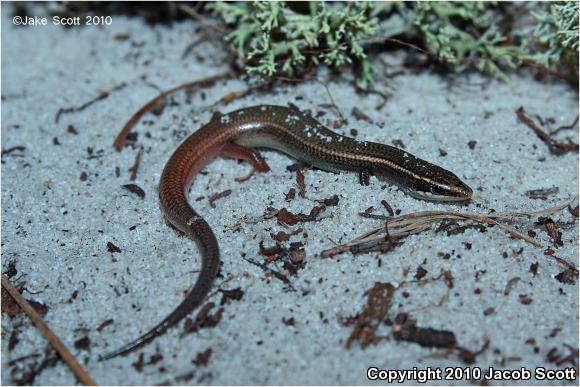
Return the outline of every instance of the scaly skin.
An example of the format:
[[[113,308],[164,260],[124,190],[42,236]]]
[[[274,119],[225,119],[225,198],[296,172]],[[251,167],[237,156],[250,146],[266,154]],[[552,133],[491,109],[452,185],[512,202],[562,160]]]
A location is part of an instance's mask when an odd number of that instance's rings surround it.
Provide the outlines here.
[[[276,149],[325,170],[336,171],[352,171],[367,175],[371,173],[384,177],[403,188],[406,192],[421,199],[438,201],[457,202],[470,200],[473,191],[451,172],[420,159],[402,150],[382,144],[369,142],[359,142],[331,131],[314,119],[294,108],[262,105],[242,109],[220,116],[214,116],[211,121],[186,139],[171,156],[164,169],[159,186],[160,206],[167,220],[174,226],[198,243],[203,258],[201,271],[195,286],[180,305],[155,327],[141,337],[119,349],[104,356],[107,359],[132,351],[157,337],[176,324],[201,304],[209,292],[219,267],[219,246],[211,227],[190,206],[187,199],[188,190],[195,175],[212,159],[224,151],[233,143],[247,147],[264,147]],[[265,162],[260,170],[268,170]]]

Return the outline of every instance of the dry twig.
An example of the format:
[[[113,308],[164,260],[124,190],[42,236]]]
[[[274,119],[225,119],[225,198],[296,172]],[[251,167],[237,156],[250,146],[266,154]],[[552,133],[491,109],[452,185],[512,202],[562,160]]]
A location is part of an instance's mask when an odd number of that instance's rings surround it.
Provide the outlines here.
[[[144,151],[144,147],[142,146],[141,146],[136,156],[134,165],[128,170],[131,172],[130,179],[132,181],[136,180],[137,174],[141,161],[142,156]]]
[[[548,134],[538,127],[531,118],[526,115],[523,107],[519,107],[516,112],[518,119],[532,129],[541,140],[547,144],[549,149],[551,153],[559,155],[568,152],[579,152],[579,145],[572,143],[566,143],[560,142],[552,138],[552,136]]]
[[[87,102],[77,107],[62,108],[58,110],[55,116],[55,123],[58,123],[62,114],[66,114],[70,113],[79,112],[87,108],[95,103],[104,99],[108,97],[112,91],[116,91],[126,87],[126,83],[123,83],[117,86],[116,86],[110,91],[101,91],[98,96]]]
[[[185,83],[163,92],[148,102],[135,113],[126,123],[117,136],[113,144],[118,151],[122,150],[127,137],[131,130],[139,121],[144,114],[150,111],[160,104],[170,95],[180,90],[187,89],[195,89],[209,86],[220,80],[225,79],[234,75],[233,71],[228,71],[223,74]]]
[[[78,362],[74,356],[70,353],[66,347],[54,333],[50,329],[30,304],[25,300],[11,283],[5,275],[2,275],[1,281],[2,285],[10,294],[18,304],[57,351],[63,359],[69,366],[83,384],[91,386],[96,386],[95,382],[82,366]]]
[[[184,4],[177,4],[178,9],[179,9],[198,21],[206,29],[211,29],[214,33],[218,34],[221,32],[219,28],[214,25],[201,15],[196,8],[198,8],[196,5],[195,9]],[[215,36],[215,34],[213,35],[208,33],[208,36]]]
[[[496,225],[509,233],[514,237],[527,241],[537,247],[543,247],[538,241],[512,227],[497,222],[496,219],[506,219],[525,216],[527,217],[544,215],[553,213],[561,210],[567,207],[574,199],[572,198],[557,206],[543,210],[534,212],[517,212],[499,213],[486,215],[472,214],[448,211],[429,211],[417,212],[400,216],[395,218],[388,218],[384,225],[375,228],[345,244],[336,246],[321,253],[321,257],[331,257],[337,254],[347,251],[359,251],[364,247],[365,252],[370,247],[383,245],[388,240],[398,239],[412,234],[416,234],[428,228],[434,223],[445,220],[472,220],[481,223]]]

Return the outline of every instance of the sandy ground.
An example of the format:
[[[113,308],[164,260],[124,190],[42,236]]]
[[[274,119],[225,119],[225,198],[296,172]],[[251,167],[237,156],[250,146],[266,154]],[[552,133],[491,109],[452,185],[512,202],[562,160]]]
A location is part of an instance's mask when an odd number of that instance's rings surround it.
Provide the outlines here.
[[[223,295],[218,291],[208,299],[224,310],[217,325],[185,334],[184,322],[133,354],[99,363],[99,356],[139,336],[169,313],[194,283],[201,260],[196,245],[167,226],[158,207],[157,186],[163,166],[176,145],[219,110],[223,112],[262,103],[288,105],[323,112],[322,123],[331,124],[338,119],[325,88],[315,81],[237,99],[226,106],[213,104],[228,93],[249,87],[243,80],[229,80],[192,95],[178,92],[160,115],[147,114],[135,128],[144,151],[135,182],[129,176],[139,147],[115,151],[111,141],[132,113],[164,89],[226,71],[225,55],[207,42],[196,45],[193,54],[181,58],[188,45],[200,36],[195,22],[183,22],[172,27],[150,27],[139,21],[116,16],[112,26],[63,28],[54,26],[14,27],[2,3],[2,266],[13,282],[24,287],[24,297],[47,306],[46,321],[99,384],[368,384],[367,368],[426,371],[454,367],[460,380],[432,380],[431,384],[467,384],[468,372],[486,372],[488,368],[531,371],[531,380],[490,380],[489,384],[575,384],[579,381],[546,381],[534,377],[538,366],[551,370],[571,368],[571,362],[556,363],[578,347],[578,281],[562,282],[566,268],[554,256],[578,264],[578,220],[566,209],[552,215],[564,245],[556,245],[537,216],[509,223],[542,244],[541,248],[511,237],[498,227],[469,227],[456,232],[436,231],[438,226],[405,239],[393,251],[320,258],[320,252],[380,225],[382,221],[357,215],[372,206],[375,214],[384,215],[383,199],[400,215],[423,210],[458,210],[475,213],[541,210],[578,196],[578,154],[553,155],[539,138],[516,118],[515,110],[522,105],[528,113],[553,118],[550,128],[572,123],[578,114],[578,94],[567,85],[553,81],[539,82],[526,75],[514,76],[506,84],[477,76],[446,78],[428,72],[414,73],[402,67],[396,58],[388,58],[390,68],[379,68],[378,89],[390,95],[386,102],[378,95],[356,95],[348,76],[329,81],[328,89],[349,123],[335,130],[348,135],[356,128],[358,139],[405,145],[407,151],[455,172],[476,191],[472,204],[462,207],[418,201],[372,177],[370,186],[360,186],[356,175],[305,170],[305,196],[286,202],[286,193],[297,186],[295,173],[285,169],[296,161],[272,150],[263,152],[273,170],[239,184],[233,179],[248,172],[248,165],[225,159],[214,160],[195,181],[189,197],[218,235],[223,265],[214,290],[242,290],[243,298],[220,305]],[[77,384],[76,378],[62,361],[55,360],[43,337],[23,314],[11,317],[2,313],[2,383]],[[356,325],[346,323],[366,308],[367,292],[378,282],[397,286],[384,320],[375,333],[380,339],[364,348],[355,340],[349,350],[345,346]],[[470,365],[460,353],[394,339],[392,322],[404,312],[421,328],[452,332],[461,348],[481,352]],[[304,265],[293,274],[280,260],[267,266],[289,278],[289,285],[242,258],[263,262],[258,245],[274,246],[273,233],[290,232],[303,228],[281,245],[288,248],[291,242],[304,243]],[[285,227],[264,215],[269,207],[307,213],[322,200],[338,194],[339,204],[327,208],[316,221]],[[557,187],[559,191],[544,200],[527,198],[525,191]],[[81,110],[57,115],[58,110],[81,106],[105,91],[110,94]],[[577,127],[557,134],[560,140],[578,142]],[[147,195],[142,199],[121,186],[136,183]],[[227,190],[232,193],[210,205],[208,196]],[[370,120],[358,120],[351,112],[357,106]],[[432,280],[447,270],[454,281]],[[393,79],[384,78],[383,72],[404,71]]]

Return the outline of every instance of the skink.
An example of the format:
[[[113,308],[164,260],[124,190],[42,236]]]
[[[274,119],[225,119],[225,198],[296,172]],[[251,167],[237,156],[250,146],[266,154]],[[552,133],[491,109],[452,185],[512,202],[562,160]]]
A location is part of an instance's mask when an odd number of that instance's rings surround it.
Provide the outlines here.
[[[190,205],[187,198],[189,188],[194,177],[209,161],[220,154],[249,159],[258,171],[266,171],[270,169],[257,151],[246,147],[263,147],[276,149],[319,168],[332,171],[352,171],[367,175],[372,174],[391,181],[411,195],[423,200],[452,202],[469,201],[473,191],[454,174],[440,167],[418,158],[407,152],[384,144],[369,142],[360,142],[329,130],[313,118],[293,107],[261,105],[242,109],[223,115],[214,115],[210,122],[188,137],[176,150],[166,164],[159,185],[160,206],[168,221],[198,243],[202,256],[202,267],[197,281],[191,291],[177,308],[155,327],[134,341],[102,357],[106,359],[130,352],[155,338],[177,323],[203,302],[211,287],[219,267],[219,246],[213,231],[203,218]]]

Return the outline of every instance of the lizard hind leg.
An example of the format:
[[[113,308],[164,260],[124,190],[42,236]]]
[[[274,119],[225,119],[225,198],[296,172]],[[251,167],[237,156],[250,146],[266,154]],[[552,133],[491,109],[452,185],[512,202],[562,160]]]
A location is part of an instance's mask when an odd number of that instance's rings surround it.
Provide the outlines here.
[[[239,159],[247,161],[252,165],[252,170],[248,174],[235,179],[238,183],[248,179],[256,172],[266,172],[270,171],[270,168],[266,161],[257,149],[245,147],[235,143],[231,142],[227,144],[222,148],[221,153],[224,156],[235,159]]]

